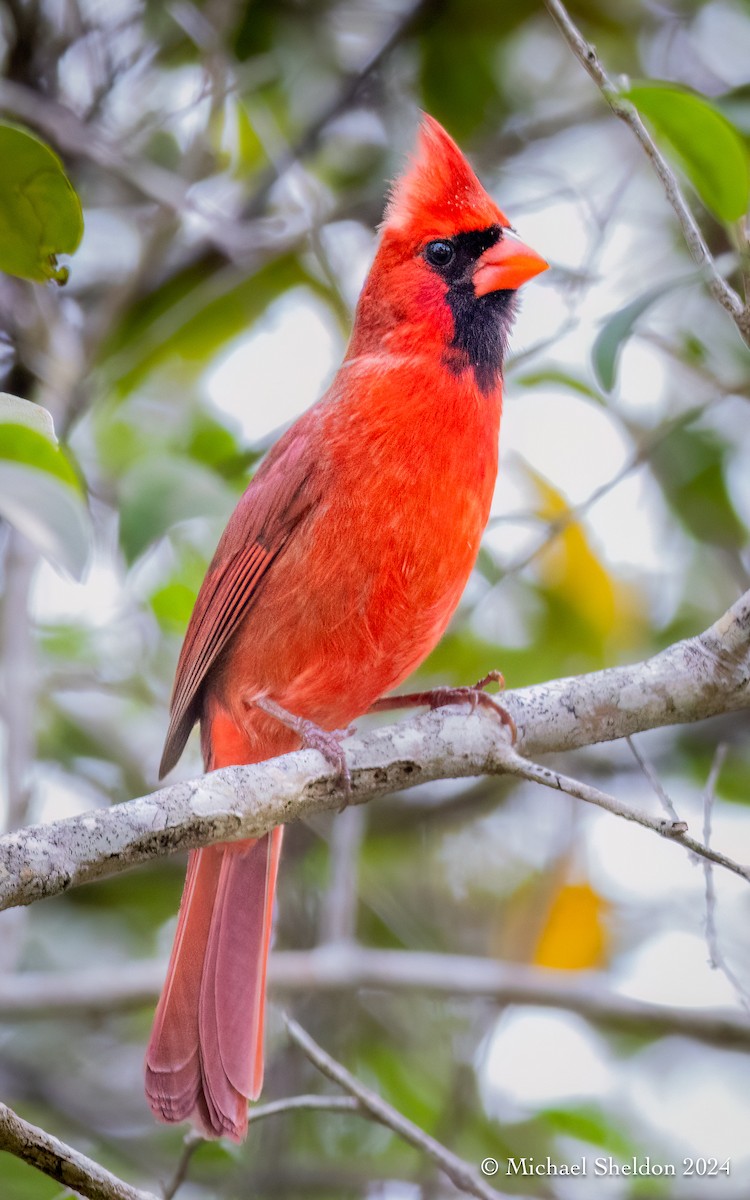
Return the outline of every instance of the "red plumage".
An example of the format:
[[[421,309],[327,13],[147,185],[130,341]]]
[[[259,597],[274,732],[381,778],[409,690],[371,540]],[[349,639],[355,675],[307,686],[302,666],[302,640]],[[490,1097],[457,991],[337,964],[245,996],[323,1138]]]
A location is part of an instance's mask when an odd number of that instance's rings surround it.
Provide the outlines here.
[[[227,525],[198,597],[178,665],[161,773],[175,764],[195,721],[200,720],[205,769],[263,760],[297,748],[299,737],[252,704],[264,697],[328,730],[345,727],[412,672],[437,643],[454,611],[476,558],[494,490],[501,405],[501,364],[518,284],[546,267],[540,257],[507,235],[508,221],[482,187],[457,146],[432,118],[424,117],[416,158],[393,189],[375,261],[362,293],[346,357],[328,393],[286,432],[260,467]],[[206,1134],[241,1139],[247,1129],[247,1102],[261,1091],[265,978],[281,829],[260,841],[213,847],[191,855],[175,943],[146,1059],[146,1091],[154,1113],[165,1121],[193,1120]]]

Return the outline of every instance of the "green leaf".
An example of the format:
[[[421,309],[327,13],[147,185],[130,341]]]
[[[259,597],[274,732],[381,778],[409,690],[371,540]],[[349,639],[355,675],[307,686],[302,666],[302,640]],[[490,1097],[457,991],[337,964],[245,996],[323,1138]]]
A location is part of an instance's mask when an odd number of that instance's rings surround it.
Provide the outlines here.
[[[78,476],[67,455],[58,443],[51,414],[43,407],[9,393],[0,393],[0,458],[25,463],[56,476],[76,489],[81,490]]]
[[[262,143],[254,127],[247,109],[243,103],[238,100],[235,105],[235,118],[237,122],[238,160],[238,174],[246,177],[266,158]]]
[[[729,223],[741,218],[747,210],[750,199],[750,168],[747,151],[739,132],[717,108],[703,97],[680,87],[658,81],[649,81],[635,84],[623,93],[654,128],[657,136],[669,145],[707,208],[722,221]]]
[[[57,443],[53,420],[51,414],[42,406],[20,398],[10,393],[0,392],[0,422],[7,422],[26,426],[37,431],[53,443]]]
[[[23,462],[3,460],[0,455],[0,515],[32,541],[42,554],[80,580],[88,559],[90,543],[90,524],[87,510],[80,494],[61,478]]]
[[[180,582],[172,582],[156,590],[150,597],[150,602],[155,615],[163,627],[178,630],[184,630],[190,618],[195,602],[196,594],[195,590]]]
[[[513,382],[528,389],[548,385],[553,385],[565,388],[573,392],[602,404],[603,400],[601,394],[582,379],[561,368],[552,367],[515,377]]]
[[[581,1105],[568,1108],[550,1108],[542,1110],[539,1115],[555,1132],[606,1150],[615,1156],[625,1159],[637,1153],[637,1147],[607,1113],[587,1105]]]
[[[6,393],[0,393],[0,514],[32,541],[44,555],[79,579],[85,569],[91,542],[90,520],[77,475],[66,454],[56,441],[51,415],[42,407]]]
[[[121,496],[120,538],[123,549],[129,561],[133,561],[178,522],[200,516],[227,516],[231,508],[233,496],[215,473],[187,458],[159,455],[140,460],[128,473],[123,482]]]
[[[227,427],[207,413],[198,413],[195,420],[186,449],[190,457],[221,473],[226,465],[234,465],[241,454],[241,449],[236,439]]]
[[[12,462],[22,463],[56,477],[76,491],[80,492],[78,480],[74,470],[61,448],[35,429],[27,426],[8,422],[0,422],[0,459]]]
[[[607,392],[611,392],[615,384],[617,364],[622,346],[631,335],[638,320],[657,300],[685,280],[681,279],[651,289],[610,316],[605,322],[596,338],[592,351],[592,363],[596,377],[601,387]]]
[[[0,123],[0,161],[3,165],[0,174],[0,271],[36,282],[54,281],[63,285],[68,279],[68,268],[58,268],[56,256],[61,253],[72,254],[78,248],[83,232],[83,219],[80,201],[65,173],[60,159],[45,143],[16,125]]]
[[[726,481],[726,465],[729,449],[728,445],[708,428],[675,428],[666,440],[653,449],[650,458],[651,470],[661,485],[665,497],[677,518],[695,539],[710,544],[739,549],[747,545],[747,530],[735,509]]]

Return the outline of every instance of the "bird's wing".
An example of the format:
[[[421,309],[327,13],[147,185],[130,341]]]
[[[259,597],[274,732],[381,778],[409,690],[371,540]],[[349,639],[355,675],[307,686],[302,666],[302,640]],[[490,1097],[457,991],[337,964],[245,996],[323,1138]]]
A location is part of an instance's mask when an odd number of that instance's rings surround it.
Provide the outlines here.
[[[170,720],[160,767],[160,778],[170,771],[179,759],[192,728],[200,713],[200,693],[207,675],[254,602],[268,570],[310,510],[316,506],[320,490],[319,471],[308,435],[310,421],[302,418],[273,449],[246,490],[230,518],[196,600],[178,662],[171,703]]]

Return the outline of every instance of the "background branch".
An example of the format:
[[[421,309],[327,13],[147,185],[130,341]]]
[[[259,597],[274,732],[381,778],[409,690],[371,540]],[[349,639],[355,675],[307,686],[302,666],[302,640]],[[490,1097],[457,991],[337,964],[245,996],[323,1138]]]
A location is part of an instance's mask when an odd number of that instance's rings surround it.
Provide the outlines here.
[[[750,1050],[750,1017],[730,1009],[685,1007],[644,1002],[619,994],[596,972],[564,972],[470,956],[396,950],[375,950],[351,944],[296,951],[274,951],[269,962],[269,987],[275,998],[355,992],[360,989],[413,993],[419,991],[465,999],[485,998],[499,1005],[520,1004],[567,1009],[603,1026],[642,1035],[676,1032],[708,1043]],[[7,1020],[108,1014],[154,1004],[163,982],[165,964],[158,960],[133,961],[125,967],[81,968],[68,972],[25,972],[0,978],[0,1019]]]
[[[333,824],[330,837],[329,880],[321,905],[320,929],[319,941],[332,943],[352,941],[355,937],[358,897],[358,867],[360,851],[365,832],[366,813],[360,807],[348,807]]]

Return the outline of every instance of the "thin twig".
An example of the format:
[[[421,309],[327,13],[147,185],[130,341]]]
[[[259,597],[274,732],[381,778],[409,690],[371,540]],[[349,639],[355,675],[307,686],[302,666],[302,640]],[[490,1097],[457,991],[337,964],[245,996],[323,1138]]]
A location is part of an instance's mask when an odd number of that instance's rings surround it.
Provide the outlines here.
[[[198,220],[205,239],[222,261],[245,268],[270,248],[279,252],[299,241],[306,229],[288,220],[280,233],[278,222],[239,218],[197,198],[192,190],[190,181],[149,160],[130,157],[96,126],[84,123],[72,110],[60,103],[12,81],[0,79],[0,110],[26,121],[54,140],[56,144],[69,152],[81,155],[181,220],[189,217]]]
[[[116,1177],[100,1165],[63,1142],[21,1118],[7,1106],[0,1103],[0,1149],[9,1152],[88,1200],[157,1200],[153,1194],[135,1188]]]
[[[383,65],[385,61],[410,32],[433,0],[415,0],[397,18],[382,41],[372,49],[358,69],[347,78],[332,99],[307,126],[299,137],[262,176],[243,214],[246,219],[257,216],[262,212],[271,190],[275,184],[289,169],[316,149],[325,130],[343,113],[350,109],[366,80]]]
[[[633,738],[629,736],[626,740],[628,745],[642,772],[649,782],[673,825],[684,825],[679,816],[669,795],[663,786],[652,764],[642,755]]]
[[[362,1106],[357,1098],[312,1094],[307,1094],[282,1099],[261,1105],[251,1106],[250,1113],[250,1119],[253,1127],[259,1120],[293,1111],[302,1110],[355,1113],[362,1113]]]
[[[654,346],[670,359],[671,364],[699,380],[712,389],[718,389],[720,393],[717,399],[725,397],[739,397],[744,400],[750,400],[750,379],[746,374],[741,378],[736,376],[730,380],[721,379],[707,362],[702,359],[684,357],[684,349],[654,328],[644,328],[639,334],[640,339]]]
[[[299,1024],[287,1016],[285,1022],[290,1038],[325,1076],[336,1083],[357,1100],[361,1109],[432,1160],[459,1190],[484,1200],[497,1200],[499,1193],[489,1186],[474,1167],[454,1154],[443,1145],[401,1114],[376,1093],[364,1085],[339,1063],[323,1050]]]
[[[321,237],[321,217],[315,217],[316,211],[320,206],[315,197],[315,189],[300,168],[300,184],[304,180],[303,190],[306,206],[311,215],[308,242],[329,292],[330,303],[342,330],[348,334],[351,329],[353,320],[353,310],[342,289],[341,283]],[[253,127],[265,154],[278,179],[282,177],[294,160],[292,151],[281,129],[278,121],[268,106],[264,106],[261,115],[256,111],[253,121]]]
[[[362,1113],[361,1106],[357,1100],[350,1097],[328,1096],[311,1094],[291,1097],[251,1107],[250,1116],[253,1129],[258,1122],[267,1118],[298,1110],[352,1113]],[[170,1181],[163,1187],[163,1200],[172,1200],[181,1186],[185,1182],[194,1154],[207,1140],[193,1129],[184,1137],[183,1148]]]
[[[605,482],[593,489],[584,500],[567,508],[547,524],[543,535],[536,545],[503,568],[500,577],[500,582],[522,571],[544,552],[571,524],[578,523],[591,509],[629,477],[634,472],[648,463],[654,453],[673,434],[703,417],[719,403],[735,393],[735,389],[722,390],[705,403],[695,406],[667,422],[639,446],[618,471]]]
[[[716,919],[716,910],[717,902],[712,862],[704,859],[705,897],[706,910],[705,923],[706,939],[709,952],[709,962],[712,968],[721,971],[732,986],[740,1002],[746,1010],[750,1012],[750,998],[745,988],[728,963],[720,947]],[[720,743],[716,749],[704,792],[704,809],[703,838],[706,849],[710,847],[712,827],[712,815],[716,789],[719,777],[728,752],[728,744]]]
[[[750,307],[744,306],[739,296],[721,275],[700,229],[685,199],[676,176],[655,143],[634,107],[621,97],[605,70],[593,46],[584,39],[561,0],[545,0],[547,9],[579,61],[596,84],[613,113],[630,128],[650,161],[681,226],[686,243],[694,261],[706,270],[708,286],[711,293],[718,302],[730,315],[744,341],[750,345]]]
[[[627,806],[613,796],[595,787],[519,756],[511,749],[505,751],[505,772],[530,781],[537,782],[554,790],[558,790],[592,804],[626,820],[637,824],[658,834],[667,840],[678,843],[703,859],[722,866],[731,872],[750,882],[750,867],[736,862],[727,856],[708,847],[687,833],[687,824],[683,821],[664,820]]]
[[[198,1133],[192,1129],[184,1136],[182,1150],[171,1179],[163,1188],[163,1200],[172,1200],[180,1187],[186,1180],[190,1164],[195,1153],[207,1141]]]

